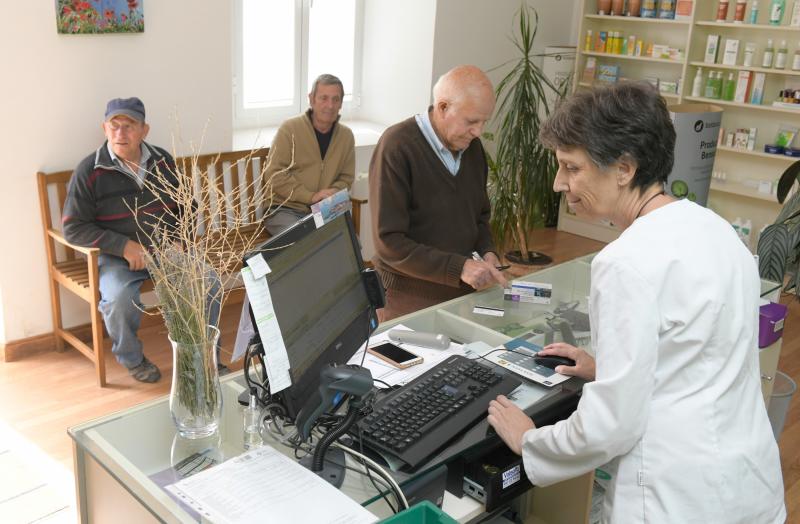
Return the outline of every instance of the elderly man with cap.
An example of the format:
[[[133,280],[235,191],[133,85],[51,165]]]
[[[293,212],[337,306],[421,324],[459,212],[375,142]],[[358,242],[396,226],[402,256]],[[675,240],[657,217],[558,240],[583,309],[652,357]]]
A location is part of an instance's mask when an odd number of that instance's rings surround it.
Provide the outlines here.
[[[154,222],[176,204],[154,185],[144,183],[153,179],[165,184],[176,184],[174,159],[164,150],[144,142],[149,130],[142,101],[135,98],[109,100],[102,126],[107,141],[77,165],[70,181],[62,219],[65,238],[75,245],[100,248],[99,263],[100,311],[113,344],[112,351],[117,361],[128,369],[131,376],[141,382],[157,382],[161,375],[159,369],[144,356],[141,342],[137,336],[141,314],[140,289],[142,282],[149,277],[145,267],[145,252]],[[132,210],[147,208],[137,218]]]

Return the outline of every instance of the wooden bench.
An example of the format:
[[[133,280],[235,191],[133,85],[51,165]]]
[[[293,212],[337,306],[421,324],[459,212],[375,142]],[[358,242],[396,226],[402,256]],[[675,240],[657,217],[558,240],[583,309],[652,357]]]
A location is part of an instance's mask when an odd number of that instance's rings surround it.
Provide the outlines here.
[[[99,297],[98,249],[76,246],[66,241],[63,236],[61,222],[63,208],[72,171],[62,171],[53,173],[37,172],[39,197],[48,265],[54,336],[57,350],[64,351],[65,343],[74,347],[94,363],[98,382],[102,388],[106,383],[103,322],[98,309]],[[238,228],[238,232],[256,245],[268,239],[268,234],[258,225],[267,211],[262,203],[264,199],[240,189],[244,187],[255,190],[256,184],[262,184],[261,173],[268,159],[269,148],[176,158],[176,164],[180,172],[206,175],[198,183],[216,184],[220,194],[226,194],[224,205],[235,216],[248,215],[248,225]],[[84,326],[68,329],[63,326],[60,293],[62,287],[87,302],[90,309],[92,343],[83,342],[75,332]],[[241,303],[244,296],[244,288],[238,287],[226,293],[225,305]],[[357,235],[359,231],[361,205],[367,200],[352,199],[352,213]],[[142,292],[150,291],[154,288],[151,280],[143,282]],[[229,268],[230,275],[239,271],[239,266]],[[200,217],[201,222],[208,224],[208,217]],[[266,189],[261,185],[259,191]]]
[[[53,173],[37,172],[38,189],[48,264],[52,315],[56,349],[63,352],[66,343],[74,347],[94,363],[98,382],[102,388],[106,383],[103,323],[98,308],[100,298],[98,264],[99,249],[78,246],[68,243],[63,236],[61,225],[61,217],[67,194],[67,186],[73,171],[61,171]],[[185,173],[194,172],[195,176],[202,174],[198,183],[214,184],[227,196],[231,194],[244,198],[226,198],[222,204],[233,213],[238,212],[248,216],[248,224],[238,231],[258,244],[268,238],[267,233],[257,225],[267,211],[260,202],[264,202],[240,188],[248,188],[254,191],[257,184],[261,184],[261,172],[268,159],[268,147],[259,150],[238,151],[219,154],[210,154],[175,159],[179,171]],[[90,344],[83,341],[75,334],[75,328],[70,329],[64,328],[61,307],[61,288],[71,292],[88,303],[90,311],[92,340]],[[241,302],[243,291],[239,289],[227,294],[226,303]],[[144,293],[153,289],[153,282],[147,279],[141,288]],[[199,217],[206,224],[208,217]],[[237,266],[230,271],[239,271]]]

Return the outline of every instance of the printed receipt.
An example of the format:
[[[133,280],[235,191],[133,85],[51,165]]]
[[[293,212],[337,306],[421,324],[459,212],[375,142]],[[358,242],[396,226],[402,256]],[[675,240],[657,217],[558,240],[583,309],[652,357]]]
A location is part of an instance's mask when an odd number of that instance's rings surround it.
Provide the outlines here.
[[[247,294],[255,319],[257,328],[260,335],[265,354],[265,365],[269,381],[270,391],[273,394],[283,390],[291,385],[291,380],[289,372],[290,366],[287,352],[274,309],[266,277],[254,278],[251,267],[245,267],[241,271]]]

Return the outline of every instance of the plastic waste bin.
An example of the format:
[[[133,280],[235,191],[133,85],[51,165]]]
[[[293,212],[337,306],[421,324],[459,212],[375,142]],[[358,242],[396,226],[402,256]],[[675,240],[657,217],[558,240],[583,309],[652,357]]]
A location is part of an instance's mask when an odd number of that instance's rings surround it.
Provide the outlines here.
[[[793,396],[797,389],[797,385],[793,379],[784,373],[777,371],[775,378],[775,382],[768,406],[768,416],[776,441],[778,440],[784,426],[786,416]]]

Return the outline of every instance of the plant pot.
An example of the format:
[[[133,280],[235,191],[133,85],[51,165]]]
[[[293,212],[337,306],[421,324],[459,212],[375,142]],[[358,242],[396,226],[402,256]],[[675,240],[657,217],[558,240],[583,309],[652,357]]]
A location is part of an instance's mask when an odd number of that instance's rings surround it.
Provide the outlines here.
[[[528,251],[529,260],[524,260],[519,250],[516,250],[505,253],[505,258],[513,264],[528,266],[537,265],[547,265],[552,263],[552,258],[545,254],[533,251]]]
[[[199,344],[189,344],[173,340],[169,337],[173,350],[173,372],[169,403],[173,420],[181,437],[191,439],[207,437],[217,430],[221,416],[222,398],[217,365],[217,353],[216,348],[219,336],[219,329],[209,325],[210,336],[207,342]]]

